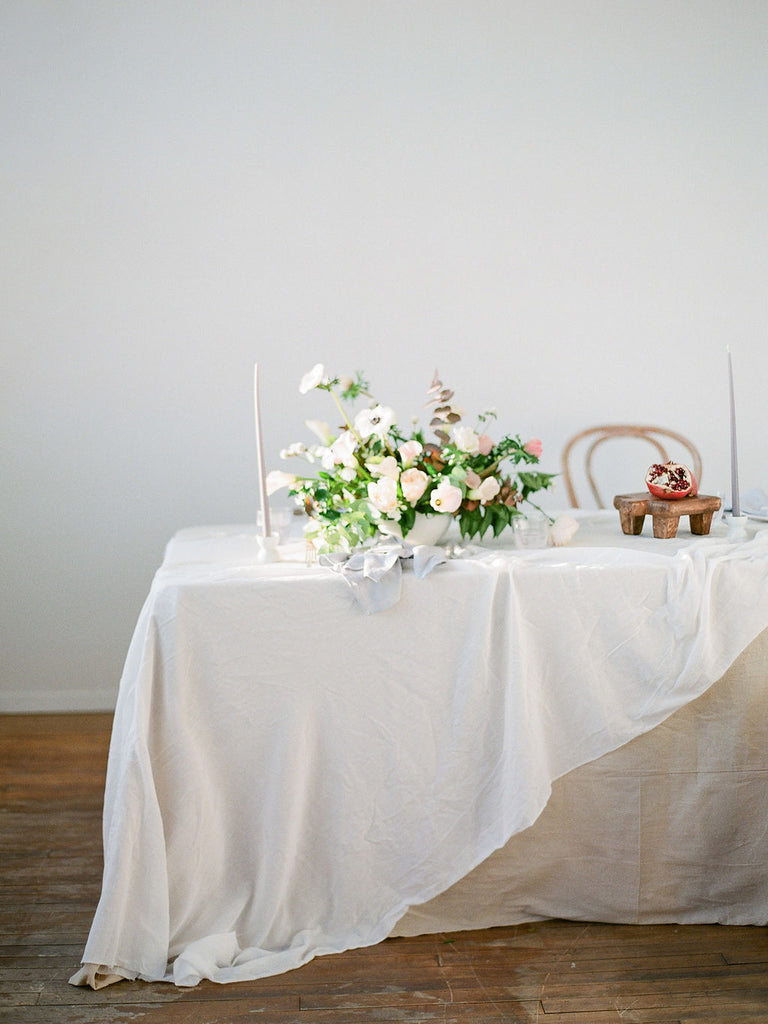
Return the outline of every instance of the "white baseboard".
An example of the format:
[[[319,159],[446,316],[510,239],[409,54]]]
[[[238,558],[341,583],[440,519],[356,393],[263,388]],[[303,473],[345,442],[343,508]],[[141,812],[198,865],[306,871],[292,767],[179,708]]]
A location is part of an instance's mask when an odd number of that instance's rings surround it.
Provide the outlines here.
[[[62,689],[42,691],[27,690],[23,691],[0,691],[0,714],[26,714],[109,712],[114,711],[117,695],[115,690],[90,688],[86,689]]]

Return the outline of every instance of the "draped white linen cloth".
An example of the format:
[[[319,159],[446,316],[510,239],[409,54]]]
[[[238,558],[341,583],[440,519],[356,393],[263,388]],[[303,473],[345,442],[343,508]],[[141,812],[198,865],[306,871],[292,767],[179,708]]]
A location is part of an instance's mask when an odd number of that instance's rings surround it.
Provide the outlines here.
[[[253,538],[243,531],[187,531],[170,543],[137,624],[122,678],[110,750],[104,816],[105,867],[102,894],[75,983],[98,985],[124,976],[194,985],[203,978],[227,983],[281,973],[322,954],[375,943],[387,936],[406,912],[443,892],[540,817],[556,779],[645,733],[709,688],[768,623],[768,529],[736,544],[719,537],[624,538],[613,514],[585,522],[572,548],[535,551],[485,550],[439,565],[422,580],[404,572],[399,603],[387,610],[366,616],[341,578],[328,569],[303,565],[301,545],[284,550],[281,563],[255,565]]]

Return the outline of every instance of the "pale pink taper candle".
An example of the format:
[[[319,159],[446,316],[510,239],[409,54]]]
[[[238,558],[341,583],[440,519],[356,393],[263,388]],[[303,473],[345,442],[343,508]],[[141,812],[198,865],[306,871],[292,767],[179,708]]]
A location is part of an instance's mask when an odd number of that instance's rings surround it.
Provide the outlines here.
[[[267,496],[266,476],[262,435],[259,390],[259,370],[258,363],[254,363],[254,405],[255,425],[260,501],[262,516],[262,534],[266,537],[271,536],[271,524],[268,495]]]
[[[730,407],[730,427],[731,449],[731,496],[732,516],[741,516],[740,505],[737,448],[735,407],[732,362],[730,347],[727,348],[728,360]]]

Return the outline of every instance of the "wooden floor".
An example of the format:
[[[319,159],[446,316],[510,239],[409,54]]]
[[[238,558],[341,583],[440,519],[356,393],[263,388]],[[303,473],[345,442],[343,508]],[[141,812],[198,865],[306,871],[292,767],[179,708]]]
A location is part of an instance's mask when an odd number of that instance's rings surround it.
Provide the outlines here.
[[[0,716],[0,1022],[74,1024],[134,1021],[144,1024],[369,1024],[391,1022],[590,1024],[641,1022],[645,1024],[768,1024],[768,936],[766,928],[703,926],[613,926],[556,921],[498,929],[385,941],[376,947],[318,959],[300,969],[273,979],[225,986],[203,983],[188,991],[165,984],[121,983],[98,992],[71,986],[66,981],[77,968],[99,892],[101,869],[100,818],[110,716]]]

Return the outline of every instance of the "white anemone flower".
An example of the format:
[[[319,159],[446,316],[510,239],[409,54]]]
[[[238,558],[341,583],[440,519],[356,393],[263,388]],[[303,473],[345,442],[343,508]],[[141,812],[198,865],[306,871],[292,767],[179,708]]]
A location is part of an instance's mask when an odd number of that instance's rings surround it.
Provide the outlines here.
[[[375,434],[382,439],[394,424],[396,419],[396,414],[392,408],[378,405],[373,408],[362,410],[358,413],[355,419],[354,428],[357,434],[364,439]]]
[[[317,363],[311,370],[302,377],[299,387],[300,393],[305,394],[311,390],[326,382],[325,369],[323,363]]]

